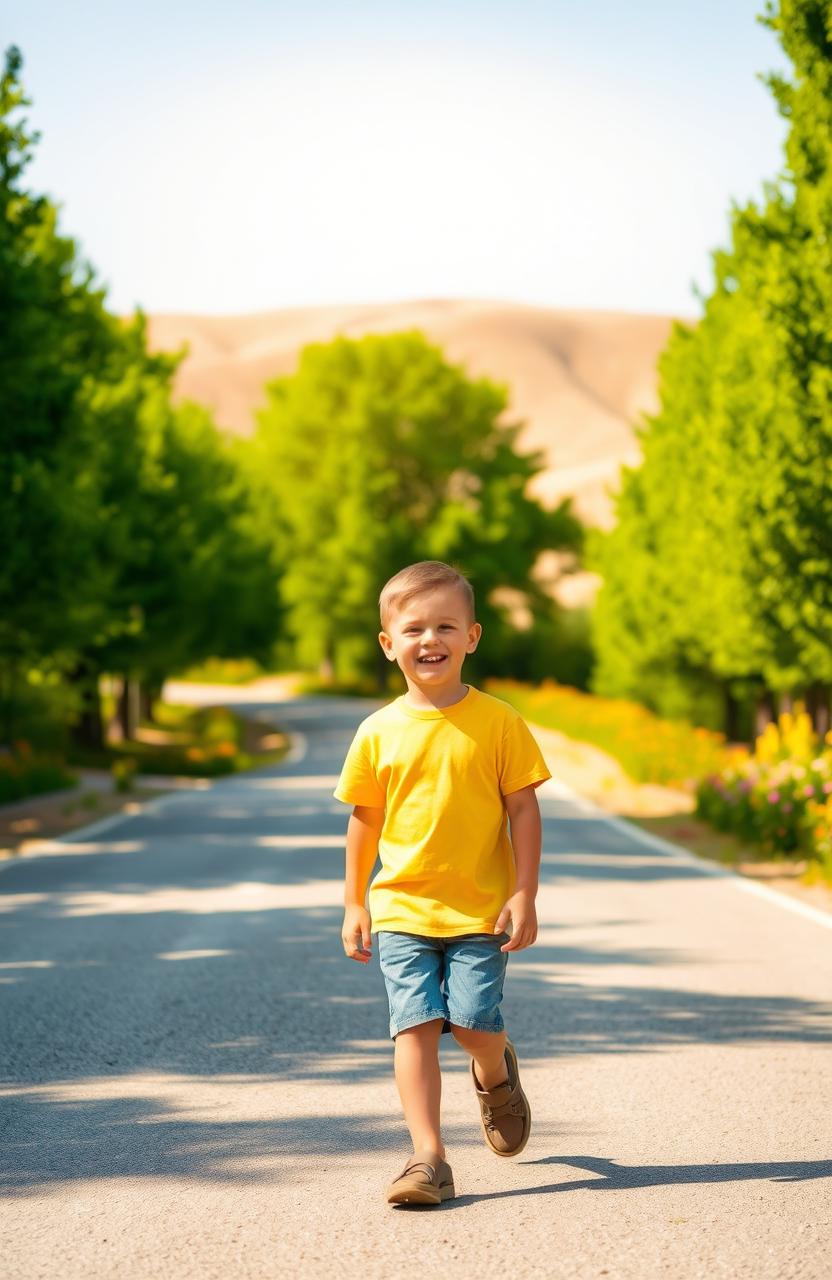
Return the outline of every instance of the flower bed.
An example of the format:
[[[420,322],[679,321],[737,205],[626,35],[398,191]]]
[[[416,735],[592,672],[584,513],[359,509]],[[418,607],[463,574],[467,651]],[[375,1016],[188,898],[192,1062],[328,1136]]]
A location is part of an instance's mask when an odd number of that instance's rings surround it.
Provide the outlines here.
[[[832,733],[820,742],[804,709],[799,703],[794,713],[782,713],[776,724],[770,724],[756,742],[754,750],[737,753],[729,766],[706,776],[696,789],[696,814],[718,829],[728,831],[774,854],[804,857],[818,864],[826,876],[832,877]]]
[[[223,706],[211,706],[197,709],[158,702],[155,707],[156,727],[153,741],[131,740],[113,744],[109,749],[114,761],[123,766],[129,762],[137,773],[209,777],[215,777],[241,771],[279,760],[288,748],[287,740],[262,725],[258,726]],[[264,746],[264,739],[269,741],[270,746]]]
[[[484,686],[487,691],[510,703],[530,722],[561,732],[571,738],[593,744],[618,761],[633,781],[679,787],[692,791],[697,780],[707,773],[720,770],[731,757],[732,749],[726,748],[724,735],[686,723],[661,719],[639,704],[627,700],[603,698],[548,680],[537,687],[502,679],[488,679]]]

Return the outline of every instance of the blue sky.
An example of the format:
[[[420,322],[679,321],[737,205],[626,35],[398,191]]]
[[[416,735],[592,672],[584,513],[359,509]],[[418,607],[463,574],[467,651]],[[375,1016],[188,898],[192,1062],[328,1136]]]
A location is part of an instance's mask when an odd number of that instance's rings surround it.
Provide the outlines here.
[[[556,0],[504,3],[415,0],[409,3],[255,0],[117,4],[97,1],[5,0],[2,45],[17,43],[23,52],[30,121],[43,135],[28,181],[62,205],[62,229],[78,238],[118,310],[230,313],[294,306],[431,297],[489,298],[534,304],[698,314],[692,284],[710,288],[710,251],[727,241],[730,202],[756,197],[781,167],[784,125],[756,73],[786,66],[774,36],[754,20],[764,0]]]

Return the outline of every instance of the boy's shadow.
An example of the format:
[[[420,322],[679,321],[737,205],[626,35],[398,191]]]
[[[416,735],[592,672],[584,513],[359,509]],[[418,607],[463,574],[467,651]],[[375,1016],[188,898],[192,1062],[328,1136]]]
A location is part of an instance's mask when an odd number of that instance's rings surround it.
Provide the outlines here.
[[[537,1160],[520,1162],[525,1165],[561,1164],[596,1174],[591,1178],[564,1181],[481,1194],[462,1195],[440,1206],[446,1209],[466,1206],[476,1202],[502,1198],[581,1190],[624,1190],[669,1185],[718,1183],[764,1179],[780,1182],[794,1182],[832,1176],[832,1160],[665,1166],[655,1165],[633,1166],[618,1165],[614,1160],[589,1156],[550,1156]]]

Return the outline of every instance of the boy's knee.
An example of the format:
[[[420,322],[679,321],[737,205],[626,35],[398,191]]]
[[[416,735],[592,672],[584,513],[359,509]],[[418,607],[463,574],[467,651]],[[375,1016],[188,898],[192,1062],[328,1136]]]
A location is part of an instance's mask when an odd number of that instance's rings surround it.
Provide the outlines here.
[[[438,1038],[441,1033],[444,1022],[444,1018],[434,1018],[403,1029],[396,1033],[395,1040],[397,1041],[403,1037],[426,1039]]]
[[[488,1046],[491,1042],[496,1043],[507,1034],[504,1030],[493,1031],[481,1030],[475,1030],[452,1023],[450,1027],[453,1036],[459,1044],[465,1047],[476,1045]]]

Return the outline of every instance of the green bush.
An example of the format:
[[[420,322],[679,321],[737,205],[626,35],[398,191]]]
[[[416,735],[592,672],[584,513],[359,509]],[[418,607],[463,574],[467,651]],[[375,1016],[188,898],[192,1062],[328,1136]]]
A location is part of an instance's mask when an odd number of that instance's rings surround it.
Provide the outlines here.
[[[76,785],[77,780],[59,757],[35,753],[27,742],[19,741],[10,748],[0,748],[0,803],[8,803],[31,796],[68,788]]]
[[[134,757],[126,757],[112,761],[111,772],[113,776],[115,788],[118,792],[128,792],[132,790],[134,785],[134,777],[137,771],[137,763]]]
[[[727,831],[750,843],[756,843],[772,855],[801,855],[832,870],[829,857],[832,811],[832,734],[823,743],[817,738],[804,708],[799,703],[795,713],[784,713],[757,738],[753,753],[735,748],[731,764],[703,778],[696,789],[696,815],[720,830]]]

